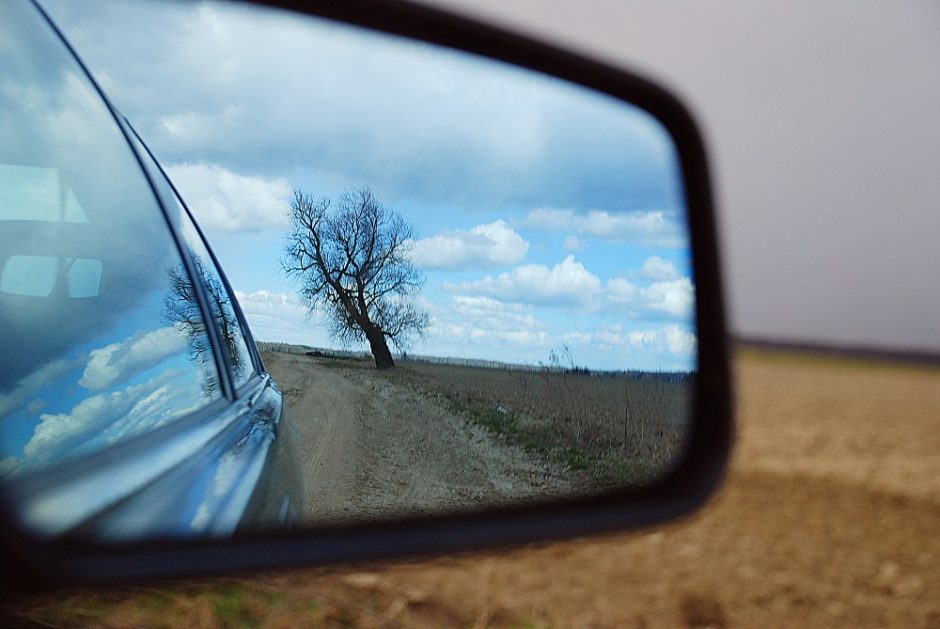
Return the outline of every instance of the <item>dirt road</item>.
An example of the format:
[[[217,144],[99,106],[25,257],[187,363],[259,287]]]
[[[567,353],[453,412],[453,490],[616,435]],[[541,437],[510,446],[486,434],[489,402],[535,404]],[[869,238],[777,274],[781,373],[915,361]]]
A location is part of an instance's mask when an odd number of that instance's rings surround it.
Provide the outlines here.
[[[746,352],[735,361],[738,431],[735,453],[726,485],[709,507],[689,520],[639,533],[561,543],[538,548],[443,558],[420,563],[324,571],[308,570],[259,580],[250,589],[257,596],[262,586],[289,593],[296,605],[313,598],[329,602],[316,617],[325,624],[347,612],[351,623],[412,626],[685,627],[940,627],[940,434],[936,418],[940,402],[940,370]],[[300,614],[268,607],[260,617],[273,624]]]
[[[561,543],[537,548],[443,558],[420,563],[329,571],[301,571],[271,578],[266,585],[292,594],[297,602],[312,598],[337,602],[318,616],[327,624],[343,610],[360,624],[419,626],[667,627],[913,627],[940,629],[940,435],[937,410],[940,406],[940,370],[747,352],[735,360],[738,438],[727,483],[712,504],[691,519],[639,533]],[[270,607],[266,619],[275,624],[280,615]]]
[[[388,517],[398,514],[437,513],[572,491],[572,486],[564,472],[534,459],[522,450],[499,442],[485,430],[448,411],[441,403],[406,387],[377,376],[375,370],[357,362],[282,353],[264,353],[265,364],[286,394],[301,435],[306,494],[305,499],[307,522],[318,524]]]

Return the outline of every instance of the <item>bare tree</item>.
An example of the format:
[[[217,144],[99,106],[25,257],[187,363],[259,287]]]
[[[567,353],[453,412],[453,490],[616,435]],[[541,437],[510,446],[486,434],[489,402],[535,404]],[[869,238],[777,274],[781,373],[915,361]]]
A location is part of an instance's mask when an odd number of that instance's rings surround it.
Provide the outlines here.
[[[412,336],[423,334],[428,322],[428,315],[416,307],[415,298],[425,279],[414,267],[408,254],[408,243],[413,237],[413,231],[400,215],[382,206],[367,188],[342,194],[333,207],[329,198],[316,199],[296,189],[291,204],[291,231],[288,237],[287,254],[281,265],[288,275],[299,278],[302,283],[300,293],[311,310],[324,306],[330,317],[332,334],[341,341],[368,341],[377,369],[395,366],[387,341],[402,349]]]
[[[164,298],[163,318],[186,335],[191,358],[203,365],[215,363],[210,341],[207,335],[206,324],[201,311],[193,282],[184,266],[180,264],[167,270],[171,290]],[[230,359],[233,376],[238,380],[248,367],[242,362],[242,354],[237,347],[243,342],[240,328],[226,291],[219,279],[207,270],[205,262],[197,255],[193,255],[194,271],[200,280],[221,340]],[[213,370],[206,371],[202,389],[208,393],[218,389],[217,377]]]

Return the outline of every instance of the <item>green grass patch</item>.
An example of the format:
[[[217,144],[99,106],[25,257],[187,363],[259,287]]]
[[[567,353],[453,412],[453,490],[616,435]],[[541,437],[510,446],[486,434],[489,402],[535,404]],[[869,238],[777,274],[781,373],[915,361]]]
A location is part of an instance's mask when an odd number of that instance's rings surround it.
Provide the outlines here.
[[[252,606],[249,599],[253,599],[257,592],[247,592],[242,586],[232,585],[216,590],[210,590],[206,595],[217,618],[227,627],[247,628],[256,626],[261,619],[252,610]]]
[[[326,626],[354,624],[357,618],[354,601],[324,605],[322,601],[306,592],[301,596],[295,591],[249,579],[220,579],[216,580],[171,583],[161,586],[95,591],[82,591],[55,597],[46,596],[24,601],[16,610],[0,610],[0,626],[44,626],[67,627],[103,626],[110,627],[141,626],[147,627],[208,626],[232,629],[265,626],[272,620],[279,626]]]
[[[594,453],[581,448],[572,447],[565,436],[552,431],[552,423],[506,409],[476,407],[452,395],[439,393],[434,395],[444,401],[450,411],[502,438],[508,442],[536,455],[549,462],[583,474],[599,489],[608,489],[629,484],[637,484],[648,481],[656,476],[657,470],[648,463],[624,457],[619,452],[613,451]]]

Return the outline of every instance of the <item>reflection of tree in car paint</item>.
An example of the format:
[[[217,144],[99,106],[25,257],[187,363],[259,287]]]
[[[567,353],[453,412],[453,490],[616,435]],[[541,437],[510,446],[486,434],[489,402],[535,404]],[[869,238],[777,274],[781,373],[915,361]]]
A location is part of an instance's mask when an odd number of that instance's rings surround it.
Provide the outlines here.
[[[205,325],[195,292],[193,283],[184,266],[180,264],[169,269],[170,292],[164,299],[163,318],[182,331],[188,340],[190,356],[200,364],[211,365],[214,361],[211,344],[206,332]],[[240,327],[227,294],[219,279],[207,271],[204,262],[197,254],[193,258],[195,272],[200,277],[209,309],[229,358],[233,379],[237,382],[241,381],[246,368],[239,346],[241,339]],[[212,369],[202,370],[204,379],[202,386],[206,394],[219,388],[217,372]]]

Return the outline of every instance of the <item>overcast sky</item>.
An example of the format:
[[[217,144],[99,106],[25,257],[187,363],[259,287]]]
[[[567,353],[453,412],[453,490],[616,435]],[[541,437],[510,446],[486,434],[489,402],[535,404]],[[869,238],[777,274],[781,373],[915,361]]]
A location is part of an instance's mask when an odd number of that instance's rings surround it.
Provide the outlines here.
[[[437,4],[490,17],[644,73],[671,87],[692,107],[709,141],[718,195],[721,238],[732,328],[738,333],[778,338],[940,351],[940,124],[936,121],[940,106],[940,4],[933,0],[796,0],[780,1],[619,0],[427,0]]]
[[[672,141],[646,112],[562,82],[463,54],[320,22],[199,4],[48,1],[46,6],[117,107],[129,118],[163,164],[200,222],[232,283],[257,339],[330,345],[325,320],[308,316],[294,282],[279,271],[293,188],[321,197],[368,186],[379,200],[415,226],[412,260],[427,278],[419,302],[431,316],[427,335],[408,348],[414,353],[481,358],[537,364],[568,347],[574,364],[610,369],[690,370],[695,366],[694,277],[690,265],[680,178]]]

